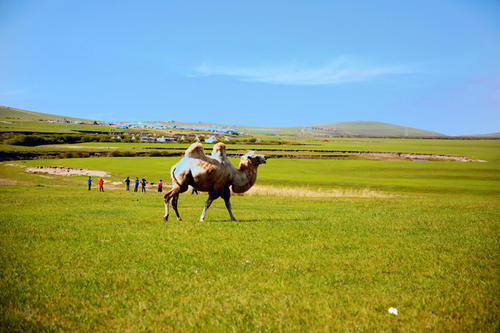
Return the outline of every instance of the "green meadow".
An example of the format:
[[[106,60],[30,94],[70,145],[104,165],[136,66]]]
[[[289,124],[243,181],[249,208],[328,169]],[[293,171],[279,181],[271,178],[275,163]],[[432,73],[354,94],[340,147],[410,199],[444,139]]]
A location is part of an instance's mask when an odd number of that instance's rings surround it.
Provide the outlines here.
[[[56,159],[0,162],[0,331],[390,331],[498,331],[500,319],[499,229],[500,223],[500,142],[496,140],[340,139],[319,140],[309,138],[301,140],[303,146],[275,146],[281,149],[325,149],[437,153],[462,155],[488,162],[350,160],[346,159],[270,159],[259,170],[255,193],[232,196],[233,211],[239,222],[230,222],[223,200],[217,199],[208,211],[205,222],[198,222],[207,194],[179,196],[179,209],[184,221],[163,221],[163,197],[150,185],[146,194],[125,191],[123,184],[112,184],[129,176],[170,182],[169,169],[180,157],[117,157]],[[104,194],[98,192],[95,178],[93,190],[87,191],[86,176],[64,176],[26,173],[26,167],[53,165],[107,171]],[[107,143],[120,149],[144,149],[147,145]],[[269,146],[227,145],[236,149],[269,148]],[[272,195],[257,190],[264,187],[277,189]],[[398,315],[388,313],[390,306],[398,309]],[[88,143],[80,145],[98,147],[103,143]]]

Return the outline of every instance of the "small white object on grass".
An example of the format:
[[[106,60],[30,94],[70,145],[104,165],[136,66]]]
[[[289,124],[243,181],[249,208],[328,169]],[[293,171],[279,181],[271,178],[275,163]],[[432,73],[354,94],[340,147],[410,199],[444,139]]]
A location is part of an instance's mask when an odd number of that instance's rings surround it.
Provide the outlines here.
[[[388,310],[389,313],[396,315],[398,315],[398,310],[396,308],[390,307]]]

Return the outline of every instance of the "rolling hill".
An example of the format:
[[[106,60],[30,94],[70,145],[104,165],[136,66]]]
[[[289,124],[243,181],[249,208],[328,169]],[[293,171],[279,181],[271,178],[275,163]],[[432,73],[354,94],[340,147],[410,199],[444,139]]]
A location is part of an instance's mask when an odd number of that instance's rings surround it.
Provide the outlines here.
[[[0,118],[18,120],[62,120],[67,119],[65,120],[80,121],[89,121],[91,120],[62,116],[56,115],[36,112],[5,106],[0,106]]]
[[[371,121],[354,121],[352,122],[339,122],[316,125],[306,127],[268,128],[264,128],[248,126],[235,126],[239,129],[252,135],[302,135],[306,133],[310,135],[347,136],[373,136],[402,137],[406,136],[415,137],[445,137],[446,135],[440,133],[386,123]],[[89,129],[88,125],[64,124],[51,124],[50,121],[59,120],[68,120],[74,122],[89,122],[89,120],[50,114],[36,112],[5,106],[0,106],[0,131],[26,131],[49,132],[57,131],[70,132],[76,130]],[[99,125],[93,125],[92,130],[99,130]],[[189,125],[189,123],[174,122],[178,125]],[[205,124],[200,123],[190,124],[200,126]],[[107,126],[105,130],[110,130]]]
[[[330,132],[334,135],[355,136],[401,136],[424,137],[442,137],[447,136],[441,133],[429,131],[386,123],[373,121],[353,121],[351,122],[340,122],[323,124],[311,126],[314,129],[318,129]]]

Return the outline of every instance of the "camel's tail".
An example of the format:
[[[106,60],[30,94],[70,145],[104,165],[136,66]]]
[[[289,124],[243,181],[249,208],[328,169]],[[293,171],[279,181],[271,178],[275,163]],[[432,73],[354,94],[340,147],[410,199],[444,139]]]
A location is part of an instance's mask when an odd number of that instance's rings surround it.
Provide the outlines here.
[[[174,166],[173,169],[171,171],[171,176],[175,184],[177,184],[180,188],[180,185],[178,181],[175,176],[175,172],[176,168]],[[164,200],[169,195],[171,191],[169,192],[167,192],[164,196]]]
[[[175,172],[176,168],[174,167],[171,173],[172,178],[177,185],[180,186],[181,186],[179,182],[178,181],[175,176]]]

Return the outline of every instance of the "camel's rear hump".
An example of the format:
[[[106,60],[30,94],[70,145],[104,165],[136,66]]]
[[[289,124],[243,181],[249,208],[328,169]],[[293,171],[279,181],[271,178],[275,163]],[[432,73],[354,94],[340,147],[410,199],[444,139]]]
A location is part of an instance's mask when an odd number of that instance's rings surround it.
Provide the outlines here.
[[[203,147],[201,143],[194,143],[186,150],[185,155],[185,157],[194,158],[203,159],[206,157]]]

